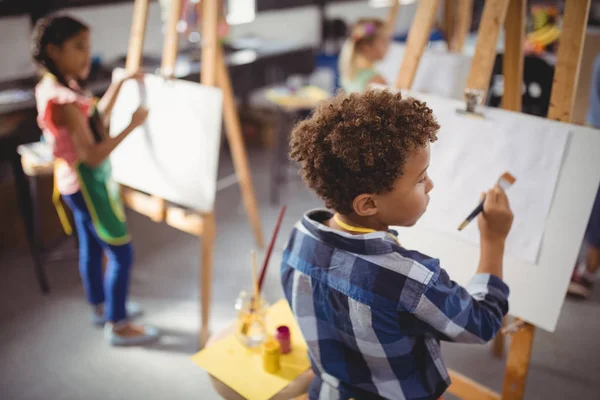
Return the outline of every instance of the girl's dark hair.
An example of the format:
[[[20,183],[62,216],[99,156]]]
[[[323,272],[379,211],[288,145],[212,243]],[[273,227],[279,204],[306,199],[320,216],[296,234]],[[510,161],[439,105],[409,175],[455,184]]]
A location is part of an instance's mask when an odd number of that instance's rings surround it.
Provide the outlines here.
[[[63,15],[55,15],[39,19],[33,29],[31,45],[32,55],[33,59],[42,67],[55,76],[57,81],[69,89],[74,90],[69,84],[59,70],[53,61],[48,55],[47,50],[48,45],[62,46],[65,42],[81,32],[88,31],[89,27],[83,23],[71,17]],[[94,139],[98,142],[102,140],[105,136],[102,122],[99,114],[95,106],[89,118],[89,123]],[[83,82],[78,82],[80,87],[84,87]]]
[[[65,78],[60,72],[52,60],[48,55],[47,50],[48,45],[52,44],[58,46],[63,45],[65,41],[84,31],[88,31],[89,27],[81,22],[71,17],[62,15],[55,15],[39,19],[35,25],[33,30],[31,43],[32,57],[37,63],[57,78],[58,82],[65,86],[70,87]]]

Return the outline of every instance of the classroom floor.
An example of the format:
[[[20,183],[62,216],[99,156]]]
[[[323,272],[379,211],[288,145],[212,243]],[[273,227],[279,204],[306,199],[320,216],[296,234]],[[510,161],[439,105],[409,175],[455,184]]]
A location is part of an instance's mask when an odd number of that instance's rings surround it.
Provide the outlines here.
[[[193,399],[208,400],[217,399],[205,373],[191,362],[190,357],[196,350],[198,321],[198,239],[164,225],[156,224],[137,214],[130,212],[129,221],[134,240],[136,259],[131,292],[134,299],[142,303],[146,311],[144,320],[161,328],[165,334],[161,342],[145,348],[111,348],[103,340],[102,331],[92,327],[89,321],[89,308],[85,303],[75,261],[46,265],[53,293],[42,297],[35,282],[30,258],[25,254],[0,256],[0,393],[3,400],[34,400]],[[600,388],[597,372],[600,368],[600,287],[588,302],[566,301],[556,333],[537,331],[526,394],[526,399],[597,399]],[[214,265],[214,303],[212,311],[214,330],[223,327],[235,316],[233,306],[237,293],[248,286],[250,276],[249,255],[254,240],[239,200],[239,188],[234,186],[219,193],[217,197],[217,235]],[[488,346],[445,345],[444,350],[447,365],[496,390],[502,390],[504,361],[494,359]],[[288,210],[266,282],[266,294],[271,301],[281,297],[278,275],[278,265],[287,233],[305,210],[319,206],[317,199],[305,189],[299,179],[295,177],[282,194],[282,200],[287,202]],[[252,151],[251,163],[266,236],[270,236],[279,208],[268,204],[269,184],[269,157],[260,151]],[[231,161],[224,155],[221,164],[221,176],[231,171]]]

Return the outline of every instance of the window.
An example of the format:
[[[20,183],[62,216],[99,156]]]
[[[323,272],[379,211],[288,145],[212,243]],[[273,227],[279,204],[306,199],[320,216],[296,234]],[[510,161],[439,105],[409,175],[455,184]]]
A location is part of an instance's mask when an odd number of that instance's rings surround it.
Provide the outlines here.
[[[255,18],[256,10],[255,0],[227,0],[227,14],[226,18],[229,25],[235,25],[248,23],[253,22]]]

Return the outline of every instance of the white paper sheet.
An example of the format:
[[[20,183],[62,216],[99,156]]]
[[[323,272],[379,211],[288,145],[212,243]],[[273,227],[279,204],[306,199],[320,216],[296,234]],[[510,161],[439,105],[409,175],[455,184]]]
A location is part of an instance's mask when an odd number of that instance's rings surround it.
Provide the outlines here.
[[[486,110],[486,119],[479,119],[457,114],[455,110],[464,107],[464,103],[432,96],[418,94],[433,110],[441,127],[438,141],[432,145],[429,172],[435,186],[430,195],[430,205],[418,225],[439,230],[475,244],[479,244],[479,230],[475,220],[461,232],[456,229],[477,205],[481,192],[489,189],[505,171],[511,172],[518,180],[507,192],[515,218],[512,229],[507,240],[506,250],[508,254],[533,264],[537,262],[539,250],[542,242],[546,219],[550,209],[569,134],[568,128],[544,119],[504,112],[500,116],[497,110]]]
[[[464,90],[472,62],[471,56],[456,53],[452,53],[439,49],[427,48],[423,53],[417,69],[412,89],[417,92],[462,100],[464,96]],[[405,44],[395,42],[390,45],[385,58],[375,67],[388,83],[393,85],[397,79],[405,50]]]
[[[123,86],[115,105],[111,118],[111,135],[116,135],[128,125],[136,108],[142,104],[149,109],[149,116],[145,124],[134,131],[123,141],[111,155],[114,180],[122,184],[165,199],[176,204],[204,212],[212,211],[214,207],[221,131],[222,111],[222,95],[219,89],[205,86],[192,82],[173,80],[169,81],[154,75],[146,75],[144,82],[127,81]],[[113,78],[121,77],[124,70],[115,70]]]

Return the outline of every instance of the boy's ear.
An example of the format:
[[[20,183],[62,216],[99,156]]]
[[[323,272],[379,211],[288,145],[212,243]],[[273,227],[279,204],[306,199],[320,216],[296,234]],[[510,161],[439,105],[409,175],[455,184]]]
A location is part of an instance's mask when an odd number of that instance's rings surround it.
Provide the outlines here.
[[[354,198],[353,203],[353,207],[354,211],[358,216],[365,217],[372,216],[377,213],[377,207],[375,203],[371,194],[360,194]]]

